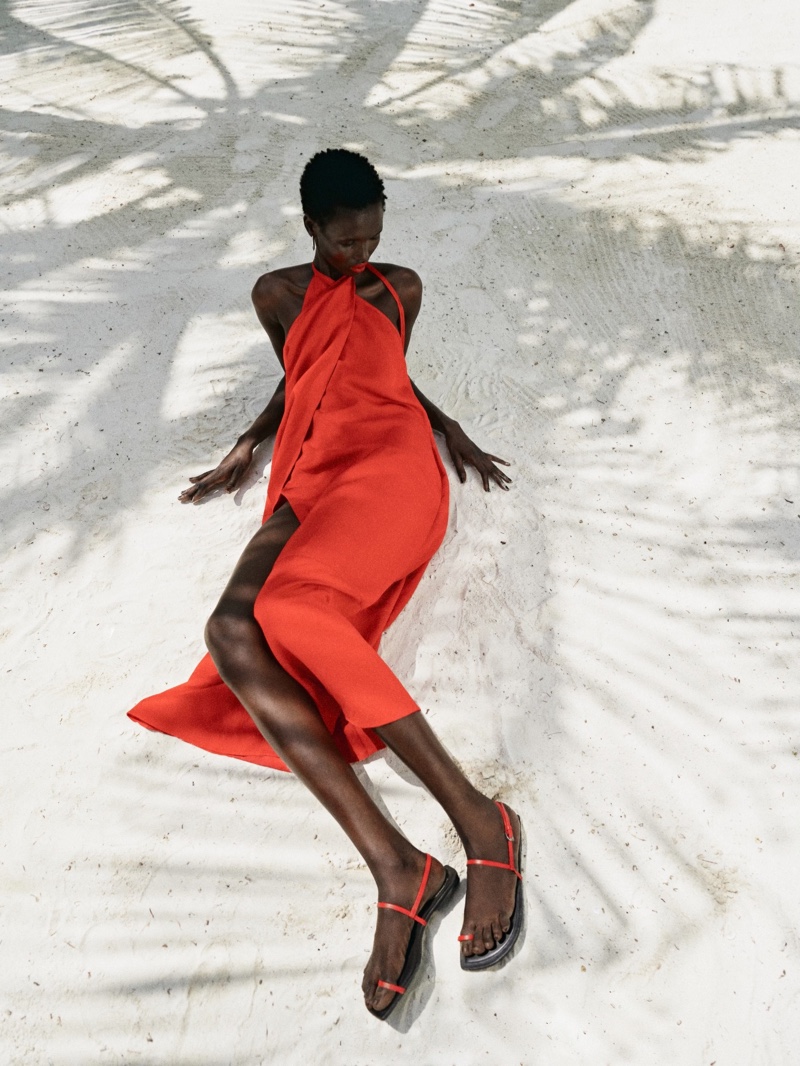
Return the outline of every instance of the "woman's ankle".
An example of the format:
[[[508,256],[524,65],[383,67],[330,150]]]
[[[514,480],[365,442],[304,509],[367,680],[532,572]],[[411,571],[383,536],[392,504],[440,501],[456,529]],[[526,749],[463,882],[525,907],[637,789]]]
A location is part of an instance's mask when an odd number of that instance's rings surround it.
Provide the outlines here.
[[[401,891],[409,885],[416,885],[422,877],[426,862],[426,854],[409,843],[407,847],[403,847],[391,854],[383,856],[380,861],[369,867],[376,882],[381,898],[394,892]]]
[[[468,805],[458,812],[457,820],[453,818],[454,826],[468,857],[476,857],[486,845],[487,840],[496,836],[502,827],[496,804],[490,798],[475,790],[475,794]]]

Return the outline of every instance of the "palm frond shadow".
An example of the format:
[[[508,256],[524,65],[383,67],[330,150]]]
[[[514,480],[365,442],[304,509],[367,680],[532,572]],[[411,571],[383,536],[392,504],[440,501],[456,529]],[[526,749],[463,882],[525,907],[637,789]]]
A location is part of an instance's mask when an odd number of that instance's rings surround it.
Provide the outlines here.
[[[77,512],[63,499],[51,499],[48,520],[72,528],[74,559],[84,551],[94,525],[137,503],[151,475],[138,457],[123,459],[139,439],[163,439],[182,454],[202,443],[190,418],[173,425],[158,418],[177,345],[197,311],[197,295],[183,269],[193,243],[222,249],[230,238],[230,205],[243,196],[265,237],[289,248],[294,242],[295,222],[277,221],[295,199],[280,189],[284,172],[294,169],[319,136],[296,138],[296,130],[314,127],[320,102],[351,115],[363,106],[353,100],[353,84],[363,85],[363,69],[346,65],[349,50],[380,57],[381,69],[390,69],[415,31],[413,6],[407,5],[392,33],[379,33],[366,4],[349,4],[347,21],[323,20],[309,46],[294,60],[295,77],[261,87],[246,99],[236,87],[235,79],[180,3],[156,9],[122,0],[102,15],[76,4],[48,30],[49,7],[37,6],[35,24],[11,12],[30,15],[32,8],[5,5],[9,39],[22,37],[22,46],[69,46],[83,62],[99,63],[104,76],[120,77],[125,85],[150,74],[129,69],[117,54],[128,39],[143,45],[169,25],[164,50],[193,51],[221,75],[223,96],[205,100],[189,93],[191,106],[204,117],[178,133],[171,122],[146,123],[135,130],[95,119],[38,114],[26,139],[22,177],[34,182],[24,203],[30,205],[62,186],[108,172],[111,160],[137,159],[141,191],[119,207],[112,202],[92,218],[53,230],[46,225],[29,234],[25,255],[16,265],[20,284],[29,286],[44,272],[67,286],[66,300],[48,322],[37,305],[36,320],[52,339],[49,352],[23,338],[9,348],[12,365],[41,360],[43,394],[29,400],[28,418],[51,414],[79,378],[119,363],[128,387],[114,374],[114,387],[95,389],[78,427],[65,422],[59,447],[44,471],[3,496],[9,540],[18,540],[25,520],[68,469],[84,471],[88,492]],[[603,122],[587,128],[569,88],[613,54],[622,54],[646,24],[653,5],[636,3],[611,37],[589,35],[576,56],[565,57],[555,84],[565,116],[526,121],[532,151],[549,140],[547,128],[574,125],[578,134],[601,137],[603,155],[623,158],[633,153],[668,159],[686,150],[676,147],[683,117],[721,104],[712,79],[691,78],[693,97],[664,113],[628,98],[617,114],[609,89]],[[387,134],[381,163],[400,178],[420,147],[420,133],[430,134],[423,152],[445,159],[459,136],[460,112],[439,120],[423,114],[412,132],[392,113],[381,118]],[[172,327],[170,336],[157,336],[152,316],[144,316],[126,300],[125,273],[135,264],[143,269],[155,254],[175,283],[167,289],[153,279],[162,312],[185,303],[184,321]],[[266,396],[273,376],[260,371],[262,344],[241,355],[241,379],[207,438],[230,421],[232,432],[241,422],[230,413],[258,408],[252,383]],[[535,14],[510,2],[499,6],[495,38],[498,52],[536,35],[537,27],[564,7],[556,3]],[[768,118],[759,118],[759,102],[743,92],[730,106],[731,119],[697,131],[697,154],[715,151],[725,138],[741,135],[744,110],[753,129],[764,128]],[[457,73],[471,63],[468,33],[450,33],[439,44],[441,62]],[[108,306],[115,325],[93,337],[83,331],[87,276],[97,290],[89,302]],[[116,468],[125,463],[125,493],[110,491],[100,509],[92,472]],[[530,103],[543,98],[542,72],[522,67],[518,106],[530,116]],[[273,18],[262,32],[266,43],[290,40],[301,5]],[[256,182],[252,147],[268,138],[271,145],[271,192],[265,195],[263,178]],[[216,266],[226,272],[226,291],[239,294],[241,308],[254,271]],[[485,162],[511,156],[499,123],[496,134],[486,129]],[[644,116],[678,121],[674,131],[644,133],[632,126]],[[489,107],[497,87],[489,77],[462,111],[472,115],[484,99]],[[345,55],[334,78],[326,45],[333,36]],[[235,170],[229,149],[233,122],[245,171]],[[11,132],[30,122],[29,111],[5,115]],[[106,256],[109,267],[85,271],[86,254]],[[788,113],[770,128],[793,127],[798,115]],[[87,45],[84,38],[109,42],[106,51]],[[148,169],[158,183],[156,197],[146,181]],[[71,303],[69,291],[84,291],[80,303]],[[530,207],[530,196],[518,196],[519,205]],[[169,85],[183,101],[187,90]],[[64,5],[54,5],[52,17],[63,14]],[[16,244],[4,249],[14,261]],[[373,122],[383,109],[370,107]],[[120,428],[109,436],[109,423]]]
[[[526,275],[512,279],[487,262],[480,285],[488,292],[515,289],[509,358],[479,364],[474,342],[458,372],[445,355],[437,368],[464,416],[494,396],[521,412],[513,427],[493,426],[501,440],[526,447],[515,474],[570,525],[597,520],[615,470],[645,470],[637,452],[642,424],[635,409],[623,418],[620,401],[632,380],[673,359],[695,392],[713,396],[744,438],[752,439],[764,417],[779,431],[797,425],[800,396],[774,345],[741,312],[747,306],[769,307],[775,332],[790,328],[796,290],[786,270],[742,221],[743,240],[731,256],[694,238],[665,213],[647,230],[612,211],[564,197],[566,178],[542,179],[533,163],[580,154],[597,161],[703,161],[745,135],[798,128],[800,110],[778,68],[754,84],[745,68],[668,71],[636,81],[614,69],[652,19],[654,3],[637,3],[604,22],[548,30],[568,5],[560,0],[538,8],[502,0],[484,29],[492,45],[476,54],[462,4],[439,3],[444,32],[419,53],[420,21],[429,5],[396,3],[381,21],[365,0],[325,13],[304,1],[286,5],[253,31],[263,48],[290,48],[283,74],[246,90],[180,3],[91,5],[3,3],[2,49],[21,55],[15,102],[0,113],[20,184],[8,202],[25,234],[0,233],[0,250],[12,266],[25,324],[6,348],[15,419],[54,427],[44,464],[0,492],[6,549],[30,536],[30,518],[48,501],[48,526],[69,530],[73,563],[92,552],[93,535],[140,505],[163,461],[136,448],[138,440],[161,441],[170,458],[200,463],[237,434],[277,381],[278,369],[264,370],[262,341],[203,367],[227,395],[221,407],[211,388],[206,409],[165,416],[165,400],[182,344],[201,313],[245,313],[254,267],[228,258],[232,231],[264,239],[264,268],[298,254],[294,186],[301,161],[323,143],[359,142],[392,179],[398,200],[414,201],[397,225],[409,228],[443,199],[464,218],[475,188],[498,196],[497,167],[510,166],[497,241],[524,241],[552,208],[581,273],[537,260],[534,237]],[[668,937],[685,938],[710,909],[725,907],[725,891],[686,842],[665,832],[639,792],[622,797],[648,845],[595,817],[607,799],[560,776],[550,734],[590,778],[591,760],[578,758],[585,740],[565,714],[564,692],[584,691],[604,729],[629,728],[665,790],[682,756],[663,739],[674,702],[689,743],[701,746],[711,724],[730,773],[713,809],[736,803],[758,780],[769,752],[737,752],[733,728],[665,670],[646,639],[686,656],[698,625],[719,636],[724,623],[690,602],[664,605],[657,586],[618,589],[604,572],[581,577],[589,605],[601,604],[614,641],[561,632],[550,610],[551,549],[542,530],[539,559],[525,575],[469,581],[453,559],[442,557],[431,572],[431,599],[414,601],[402,622],[407,634],[435,622],[445,663],[452,665],[459,610],[479,606],[506,626],[519,669],[506,704],[515,708],[525,694],[538,712],[470,726],[479,740],[464,735],[463,708],[498,706],[484,668],[466,666],[421,685],[454,747],[476,766],[489,750],[499,765],[518,757],[526,772],[547,758],[558,790],[541,788],[534,847],[546,869],[530,876],[530,923],[548,932],[535,946],[537,969],[556,967],[583,951],[607,968],[641,930],[614,885],[658,909],[659,936],[645,946],[653,958]],[[201,930],[197,886],[218,897],[226,873],[245,891],[257,875],[261,895],[242,905],[241,943],[258,935],[260,911],[284,908],[287,941],[308,927],[286,900],[302,851],[296,835],[312,816],[288,785],[240,764],[201,762],[197,773],[209,800],[208,824],[185,834],[186,865],[152,856],[150,839],[164,812],[145,809],[127,854],[109,875],[119,889],[157,900],[175,930],[190,911],[174,987],[258,980],[268,970],[263,962],[218,964],[198,977],[191,939]],[[644,505],[623,538],[631,551],[659,540],[673,568],[708,591],[720,576],[707,544],[708,516],[691,518],[691,539]],[[161,754],[138,762],[126,754],[116,792],[121,810],[133,810],[143,795],[169,799],[177,826],[190,823],[192,785],[175,780],[182,757]],[[236,869],[223,845],[237,831],[227,792],[234,790],[238,817],[251,824],[260,816],[255,784],[287,807],[279,843],[292,858],[279,875],[260,855]],[[714,530],[741,577],[757,571],[740,557],[748,548],[793,561],[800,553],[796,527],[777,502],[759,523],[733,519]],[[326,936],[341,936],[337,951],[303,954],[298,965],[317,973],[359,969],[336,918],[331,875],[307,857],[311,891],[326,901]],[[98,86],[141,91],[143,117],[134,130],[80,101]],[[566,473],[595,494],[576,495],[548,448],[557,420],[568,414],[585,433]],[[217,95],[199,92],[167,70],[172,55],[209,65],[220,85]],[[63,221],[72,185],[101,179],[109,189],[89,214]],[[604,701],[590,660],[634,675],[616,706]],[[773,615],[728,603],[725,617],[755,644]],[[459,550],[478,567],[488,565],[476,521],[462,508]],[[167,979],[109,978],[109,995],[154,994]],[[590,322],[581,312],[585,284],[608,295],[608,319]],[[129,274],[153,270],[148,307],[130,305]],[[683,910],[662,904],[669,877],[689,886]],[[530,533],[530,508],[511,502],[506,514],[510,529]],[[464,160],[464,129],[481,129],[483,157]],[[180,117],[148,119],[158,92],[168,94]],[[633,290],[620,290],[614,265],[635,261]],[[111,938],[96,949],[107,960],[132,948]],[[439,617],[435,605],[446,588],[462,605]],[[64,64],[81,71],[76,94],[64,89]],[[726,359],[746,339],[750,359]],[[150,932],[140,942],[150,955],[160,950]],[[451,219],[423,247],[446,240]],[[780,695],[771,707],[778,717],[791,711]],[[664,260],[677,264],[671,276],[655,276]],[[87,333],[107,307],[107,328]],[[297,971],[270,961],[270,976]],[[662,637],[664,616],[679,628]],[[675,807],[691,823],[690,802]]]

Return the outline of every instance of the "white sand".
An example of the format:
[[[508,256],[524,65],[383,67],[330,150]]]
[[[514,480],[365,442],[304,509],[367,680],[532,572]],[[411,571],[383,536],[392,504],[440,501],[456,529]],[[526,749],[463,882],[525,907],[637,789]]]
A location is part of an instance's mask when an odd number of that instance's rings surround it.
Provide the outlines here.
[[[573,4],[475,0],[243,0],[175,2],[11,0],[4,57],[3,353],[4,728],[0,1060],[14,1066],[334,1064],[735,1066],[797,1063],[800,812],[797,705],[800,408],[797,311],[800,240],[800,11],[795,0],[577,0]],[[512,965],[484,976],[461,974],[456,953],[461,904],[441,922],[420,988],[386,1026],[364,1012],[358,989],[375,919],[370,879],[343,835],[292,778],[209,755],[134,727],[123,714],[138,698],[184,679],[200,655],[203,622],[261,511],[266,479],[193,510],[175,502],[188,476],[212,466],[270,394],[278,369],[249,305],[249,286],[262,269],[309,258],[294,191],[302,162],[320,146],[361,146],[390,179],[384,258],[419,268],[428,291],[410,362],[414,378],[484,444],[515,462],[509,495],[454,485],[451,533],[411,606],[385,641],[385,652],[469,772],[520,809],[528,826],[528,935]],[[443,815],[412,779],[381,757],[364,770],[406,833],[464,869]]]

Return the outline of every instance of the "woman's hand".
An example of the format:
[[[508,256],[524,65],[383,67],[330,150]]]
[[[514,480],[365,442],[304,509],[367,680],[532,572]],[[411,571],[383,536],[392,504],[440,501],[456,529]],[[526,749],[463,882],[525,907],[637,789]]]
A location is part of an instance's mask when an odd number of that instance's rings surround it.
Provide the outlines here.
[[[191,486],[180,493],[179,500],[183,503],[197,503],[212,491],[218,488],[223,488],[228,492],[235,490],[241,482],[251,463],[255,446],[251,441],[240,440],[215,469],[190,478]]]
[[[462,483],[466,480],[465,464],[474,466],[481,478],[485,491],[489,491],[492,480],[501,488],[507,490],[512,480],[493,464],[498,463],[509,466],[508,462],[498,457],[484,452],[467,437],[458,422],[446,415],[422,393],[412,380],[412,388],[423,409],[427,415],[433,430],[443,435],[459,478]]]
[[[509,466],[508,462],[496,456],[483,452],[475,443],[470,440],[457,422],[448,420],[444,429],[445,440],[459,478],[462,483],[466,481],[466,465],[474,466],[481,478],[485,492],[490,490],[491,480],[501,488],[507,490],[512,480],[494,464],[498,463]]]

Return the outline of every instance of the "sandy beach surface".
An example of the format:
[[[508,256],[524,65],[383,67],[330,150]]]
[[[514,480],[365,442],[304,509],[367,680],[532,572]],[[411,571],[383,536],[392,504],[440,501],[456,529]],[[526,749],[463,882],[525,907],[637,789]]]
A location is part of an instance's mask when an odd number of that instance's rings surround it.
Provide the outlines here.
[[[800,246],[800,9],[795,0],[474,0],[108,0],[11,0],[2,7],[2,491],[3,704],[0,1061],[11,1066],[408,1066],[791,1066],[800,1035],[800,740],[797,654],[800,631],[800,388],[798,311]],[[202,625],[263,508],[269,449],[242,490],[190,509],[176,501],[189,476],[212,467],[264,404],[280,374],[248,299],[261,271],[311,258],[295,194],[300,167],[317,148],[343,145],[365,151],[386,177],[389,200],[381,260],[406,263],[422,273],[427,295],[409,359],[412,377],[487,449],[512,460],[513,492],[488,494],[454,480],[449,534],[411,605],[383,642],[384,653],[475,782],[519,809],[527,826],[527,938],[509,965],[481,976],[460,971],[457,944],[463,896],[434,928],[421,981],[387,1025],[365,1013],[359,987],[374,928],[374,893],[367,871],[339,829],[292,777],[214,756],[134,726],[124,714],[139,698],[186,679],[202,651]],[[393,759],[379,756],[359,771],[407,835],[464,871],[443,812]]]

